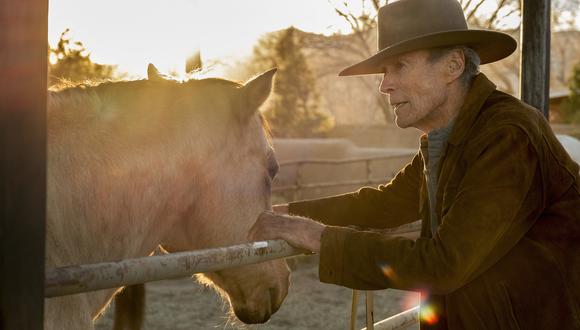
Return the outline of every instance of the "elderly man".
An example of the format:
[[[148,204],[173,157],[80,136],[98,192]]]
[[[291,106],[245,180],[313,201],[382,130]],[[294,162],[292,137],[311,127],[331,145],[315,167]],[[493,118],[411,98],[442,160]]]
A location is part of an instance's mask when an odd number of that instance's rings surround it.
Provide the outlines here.
[[[579,169],[556,139],[549,125],[539,111],[500,91],[478,69],[479,65],[501,60],[516,49],[516,41],[504,33],[468,29],[460,4],[455,0],[401,0],[382,7],[378,13],[379,51],[373,56],[342,71],[339,75],[382,74],[381,92],[389,95],[399,128],[414,127],[424,132],[418,153],[388,184],[376,188],[365,187],[353,193],[274,207],[276,213],[264,212],[251,231],[252,239],[284,239],[294,246],[320,253],[319,277],[321,281],[364,290],[392,288],[421,291],[423,298],[421,308],[430,307],[436,316],[421,320],[421,328],[480,329],[580,329],[580,220]],[[352,226],[371,228],[394,227],[422,219],[421,236],[416,240],[399,237],[387,237],[375,231],[355,230]]]

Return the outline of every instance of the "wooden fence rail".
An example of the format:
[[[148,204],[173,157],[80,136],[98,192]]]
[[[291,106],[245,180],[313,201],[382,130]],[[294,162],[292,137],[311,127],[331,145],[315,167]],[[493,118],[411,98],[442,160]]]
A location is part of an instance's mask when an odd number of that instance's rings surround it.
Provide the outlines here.
[[[283,161],[279,164],[281,168],[292,166],[297,166],[296,175],[292,184],[280,185],[275,185],[271,191],[275,193],[293,192],[293,200],[300,200],[300,193],[304,190],[310,189],[339,187],[343,186],[368,185],[380,184],[389,181],[392,177],[373,178],[373,174],[371,166],[373,162],[412,157],[417,152],[413,151],[402,151],[390,155],[350,158],[336,160],[326,159],[308,159]],[[332,181],[326,182],[312,183],[304,182],[302,171],[303,167],[310,165],[323,165],[338,166],[355,163],[365,163],[365,179],[353,180]]]
[[[54,297],[111,288],[115,288],[139,283],[190,276],[196,273],[209,272],[303,254],[305,251],[293,248],[283,240],[269,240],[224,247],[129,259],[113,262],[69,266],[51,269],[47,270],[45,280],[45,297]]]

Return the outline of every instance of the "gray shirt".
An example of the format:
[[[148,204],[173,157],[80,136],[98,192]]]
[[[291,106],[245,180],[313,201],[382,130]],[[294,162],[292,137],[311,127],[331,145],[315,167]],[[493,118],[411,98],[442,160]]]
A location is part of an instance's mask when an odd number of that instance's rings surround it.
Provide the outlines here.
[[[442,154],[447,144],[448,138],[452,130],[455,120],[452,120],[447,126],[430,132],[427,136],[427,145],[421,144],[421,152],[425,161],[425,166],[424,170],[427,186],[427,193],[430,210],[430,217],[431,233],[434,236],[439,224],[439,220],[436,211],[436,194],[438,187],[438,179]]]

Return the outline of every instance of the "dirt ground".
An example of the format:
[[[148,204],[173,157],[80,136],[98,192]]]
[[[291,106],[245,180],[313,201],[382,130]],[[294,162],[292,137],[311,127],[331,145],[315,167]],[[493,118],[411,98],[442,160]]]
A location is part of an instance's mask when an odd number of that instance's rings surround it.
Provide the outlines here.
[[[147,298],[145,329],[265,329],[349,329],[352,290],[334,285],[323,284],[318,281],[317,258],[312,256],[295,258],[289,294],[279,311],[264,325],[245,326],[239,322],[231,322],[228,318],[228,307],[213,290],[202,286],[191,279],[183,279],[150,283],[146,286]],[[374,291],[375,321],[381,320],[418,304],[418,294],[395,290]],[[112,330],[112,307],[96,323],[96,330]],[[357,328],[363,328],[365,323],[364,295],[359,294]]]

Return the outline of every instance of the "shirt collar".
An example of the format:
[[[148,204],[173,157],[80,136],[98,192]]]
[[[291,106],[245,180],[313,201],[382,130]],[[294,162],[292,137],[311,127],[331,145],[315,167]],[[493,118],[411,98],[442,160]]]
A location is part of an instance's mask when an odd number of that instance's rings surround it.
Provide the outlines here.
[[[447,126],[437,129],[433,130],[427,134],[428,139],[429,141],[438,140],[442,140],[446,141],[451,133],[455,123],[457,117],[453,117],[450,121],[447,125]]]

